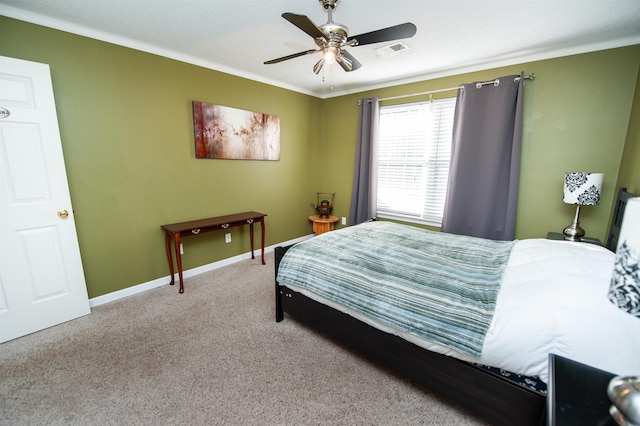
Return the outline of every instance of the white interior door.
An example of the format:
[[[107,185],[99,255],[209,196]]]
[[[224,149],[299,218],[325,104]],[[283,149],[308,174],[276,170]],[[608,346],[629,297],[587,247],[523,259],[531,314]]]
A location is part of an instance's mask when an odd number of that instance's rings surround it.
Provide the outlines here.
[[[64,162],[50,74],[48,65],[4,57],[0,58],[0,343],[91,313],[75,226]]]

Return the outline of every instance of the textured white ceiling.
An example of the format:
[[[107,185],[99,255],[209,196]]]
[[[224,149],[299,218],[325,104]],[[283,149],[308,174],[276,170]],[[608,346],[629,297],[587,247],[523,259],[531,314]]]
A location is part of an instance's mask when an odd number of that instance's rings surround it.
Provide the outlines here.
[[[157,54],[324,98],[411,81],[416,81],[481,69],[635,44],[640,44],[640,0],[341,0],[333,16],[334,20],[349,27],[349,34],[354,35],[406,22],[413,22],[419,29],[414,37],[403,41],[411,49],[392,56],[379,57],[373,49],[394,44],[391,42],[349,48],[350,53],[362,63],[362,68],[347,74],[336,64],[315,75],[311,69],[320,56],[314,54],[271,65],[263,65],[264,61],[315,48],[313,39],[282,18],[281,13],[288,12],[305,15],[318,25],[325,23],[328,17],[317,0],[0,0],[0,15],[35,23]]]

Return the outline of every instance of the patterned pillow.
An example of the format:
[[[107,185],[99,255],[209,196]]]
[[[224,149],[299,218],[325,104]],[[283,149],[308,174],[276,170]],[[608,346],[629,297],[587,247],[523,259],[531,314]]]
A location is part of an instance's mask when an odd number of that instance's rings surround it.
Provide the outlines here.
[[[610,301],[621,309],[639,318],[640,318],[640,197],[628,201],[625,209],[625,213],[620,233],[616,256],[615,265],[608,296]]]

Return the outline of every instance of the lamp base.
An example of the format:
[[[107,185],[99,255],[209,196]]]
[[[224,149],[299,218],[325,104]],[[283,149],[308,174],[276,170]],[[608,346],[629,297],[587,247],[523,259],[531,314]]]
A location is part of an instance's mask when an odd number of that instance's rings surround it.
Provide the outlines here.
[[[581,242],[585,234],[585,230],[575,223],[563,229],[564,239],[568,241],[572,241]]]
[[[568,241],[575,241],[579,242],[582,241],[582,237],[584,237],[585,233],[584,229],[579,226],[579,221],[580,205],[577,205],[576,214],[573,221],[571,225],[563,229],[564,239]]]

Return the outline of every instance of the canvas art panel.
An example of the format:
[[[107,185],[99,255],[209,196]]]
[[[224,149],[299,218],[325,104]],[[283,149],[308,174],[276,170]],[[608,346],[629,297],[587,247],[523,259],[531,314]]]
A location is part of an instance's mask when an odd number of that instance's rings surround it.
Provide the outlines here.
[[[196,158],[215,159],[273,160],[280,160],[280,122],[277,116],[206,103],[193,100],[193,108]]]

